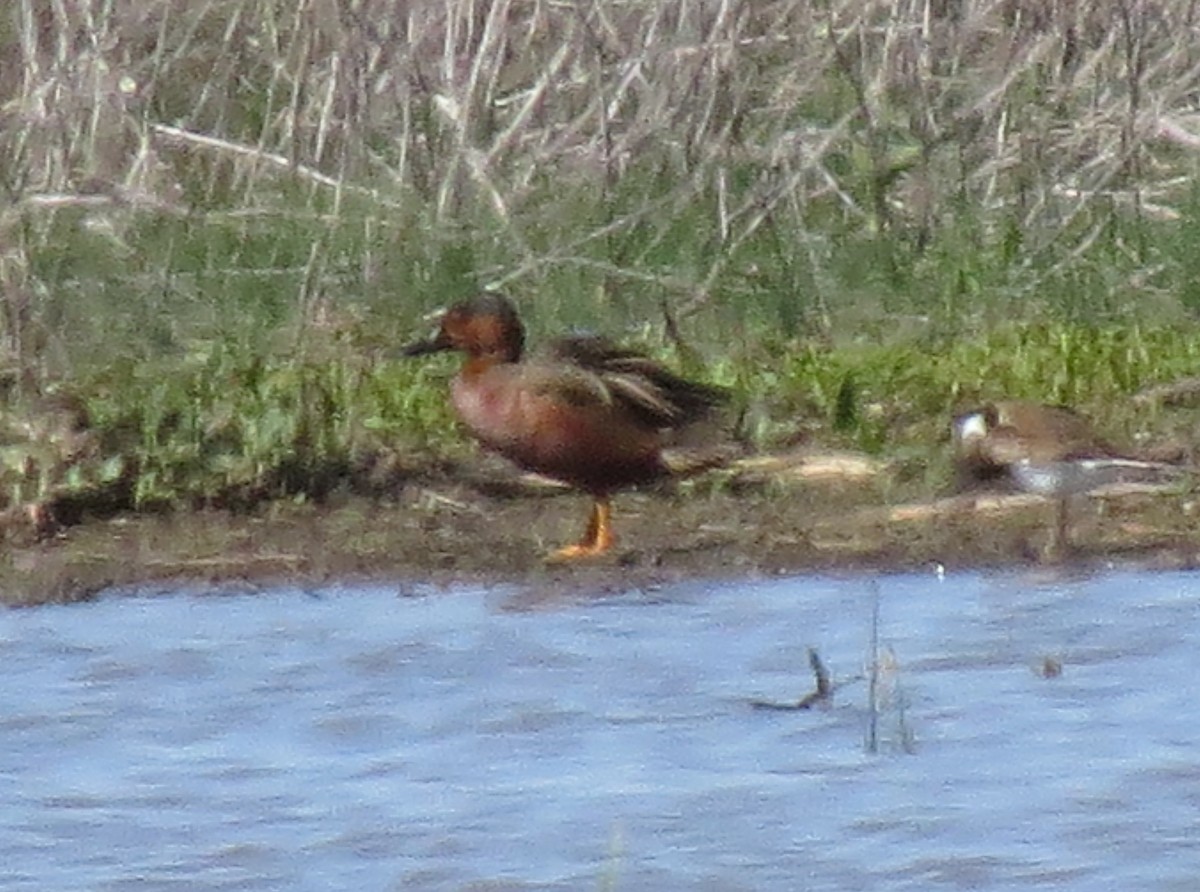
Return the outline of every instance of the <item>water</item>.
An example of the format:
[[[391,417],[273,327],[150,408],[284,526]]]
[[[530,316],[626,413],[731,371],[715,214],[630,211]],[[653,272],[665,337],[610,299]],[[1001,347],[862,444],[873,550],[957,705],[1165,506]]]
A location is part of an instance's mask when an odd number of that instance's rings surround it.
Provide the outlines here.
[[[161,594],[0,613],[0,888],[7,890],[313,889],[666,890],[1194,889],[1200,873],[1200,725],[1193,696],[1200,662],[1200,574],[1124,574],[1049,583],[1011,574],[879,577],[881,639],[897,660],[879,722],[880,750],[865,752],[866,688],[860,680],[838,688],[832,707],[802,712],[756,711],[750,700],[795,700],[812,688],[804,647],[813,645],[841,682],[861,673],[869,639],[871,600],[869,581],[802,578],[541,602],[521,590],[436,592],[394,588],[287,590],[255,595]],[[1047,657],[1062,662],[1059,678],[1038,673]]]

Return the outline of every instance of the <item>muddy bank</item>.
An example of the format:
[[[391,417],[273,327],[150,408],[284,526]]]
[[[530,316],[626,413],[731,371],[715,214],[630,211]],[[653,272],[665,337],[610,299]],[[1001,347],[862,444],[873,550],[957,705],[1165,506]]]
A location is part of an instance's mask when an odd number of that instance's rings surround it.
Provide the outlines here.
[[[490,468],[463,476],[445,475],[409,483],[387,498],[333,496],[322,504],[271,503],[251,512],[201,511],[88,520],[41,541],[9,542],[0,576],[4,602],[15,605],[87,599],[109,587],[150,583],[257,587],[280,582],[302,583],[362,579],[395,581],[399,584],[512,583],[527,585],[534,596],[561,593],[626,591],[691,579],[727,579],[796,573],[981,567],[1044,563],[1053,506],[1037,496],[985,494],[927,499],[896,499],[883,476],[842,471],[826,476],[795,473],[705,479],[646,492],[621,493],[614,502],[617,549],[599,560],[564,565],[545,562],[547,552],[578,537],[589,506],[586,497]],[[1126,488],[1077,499],[1072,511],[1070,565],[1086,568],[1116,562],[1166,567],[1193,566],[1200,551],[1191,494]]]

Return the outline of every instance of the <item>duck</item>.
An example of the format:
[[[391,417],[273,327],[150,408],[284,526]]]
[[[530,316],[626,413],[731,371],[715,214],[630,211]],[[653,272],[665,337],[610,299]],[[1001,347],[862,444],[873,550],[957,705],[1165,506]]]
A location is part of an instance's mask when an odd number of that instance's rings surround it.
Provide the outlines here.
[[[952,425],[956,465],[963,485],[1009,481],[1019,485],[1012,472],[1014,467],[1023,463],[1053,464],[1078,459],[1095,459],[1115,457],[1115,450],[1097,436],[1087,418],[1069,407],[1021,400],[1001,400],[987,403],[955,416]]]
[[[1097,435],[1088,419],[1070,407],[1019,400],[998,400],[957,415],[951,424],[959,482],[967,487],[1005,483],[1020,490],[1054,499],[1057,507],[1049,551],[1060,555],[1068,549],[1069,504],[1071,497],[1117,482],[1157,481],[1184,473],[1182,468],[1167,462],[1146,460],[1119,451]]]
[[[525,356],[525,329],[512,298],[497,291],[483,291],[442,311],[434,336],[404,346],[402,356],[415,357],[447,351],[461,351],[467,357],[450,385],[450,400],[461,423],[485,449],[497,453],[521,468],[551,478],[592,496],[591,510],[581,540],[549,554],[548,560],[563,561],[600,556],[614,548],[611,500],[614,492],[666,478],[696,473],[725,463],[732,457],[730,447],[674,449],[680,433],[715,414],[729,399],[726,389],[686,379],[647,356],[599,335],[572,335],[556,339],[537,356]]]

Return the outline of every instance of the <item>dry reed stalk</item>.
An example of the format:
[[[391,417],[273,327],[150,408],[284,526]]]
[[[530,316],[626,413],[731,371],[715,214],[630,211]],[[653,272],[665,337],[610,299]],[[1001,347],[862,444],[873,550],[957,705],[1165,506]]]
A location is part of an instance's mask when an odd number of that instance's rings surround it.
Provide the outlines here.
[[[437,5],[384,0],[305,0],[284,8],[266,0],[61,0],[16,0],[3,48],[13,63],[0,73],[0,168],[8,196],[117,194],[127,214],[175,206],[184,192],[212,206],[259,206],[277,201],[281,173],[331,192],[335,217],[350,191],[386,212],[417,201],[447,224],[485,211],[503,228],[526,273],[554,263],[597,264],[581,247],[646,227],[651,251],[667,220],[710,199],[714,238],[706,267],[686,277],[638,269],[636,259],[614,256],[612,275],[654,280],[701,306],[724,280],[739,249],[769,225],[807,233],[814,207],[836,209],[864,230],[910,228],[925,241],[968,199],[996,226],[1015,218],[1029,245],[1074,239],[1060,263],[1074,263],[1098,230],[1088,216],[1117,198],[1122,212],[1171,218],[1190,187],[1187,175],[1200,131],[1191,101],[1200,85],[1196,5],[1188,0],[1091,0],[1049,5],[1037,0],[767,2],[618,0],[556,5],[539,0],[453,0]],[[550,182],[614,194],[625,176],[648,167],[673,172],[674,190],[596,222],[592,233],[533,251],[523,232]],[[198,159],[195,147],[211,150],[217,158]],[[47,201],[24,206],[53,214]]]

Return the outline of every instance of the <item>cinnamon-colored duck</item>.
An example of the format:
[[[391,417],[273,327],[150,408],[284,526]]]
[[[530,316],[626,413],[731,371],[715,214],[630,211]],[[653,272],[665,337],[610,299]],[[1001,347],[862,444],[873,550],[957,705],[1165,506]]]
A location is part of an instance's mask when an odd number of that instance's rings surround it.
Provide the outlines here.
[[[482,445],[524,468],[559,480],[591,495],[595,501],[582,540],[550,554],[551,559],[564,560],[601,555],[613,546],[610,498],[615,491],[675,474],[695,472],[721,463],[729,457],[728,449],[671,455],[672,433],[707,417],[726,397],[724,390],[684,379],[637,352],[618,347],[602,337],[580,336],[558,339],[544,357],[524,358],[524,329],[512,300],[498,293],[485,292],[451,307],[442,315],[437,335],[404,348],[406,357],[456,349],[468,355],[451,386],[451,399],[459,418]]]

